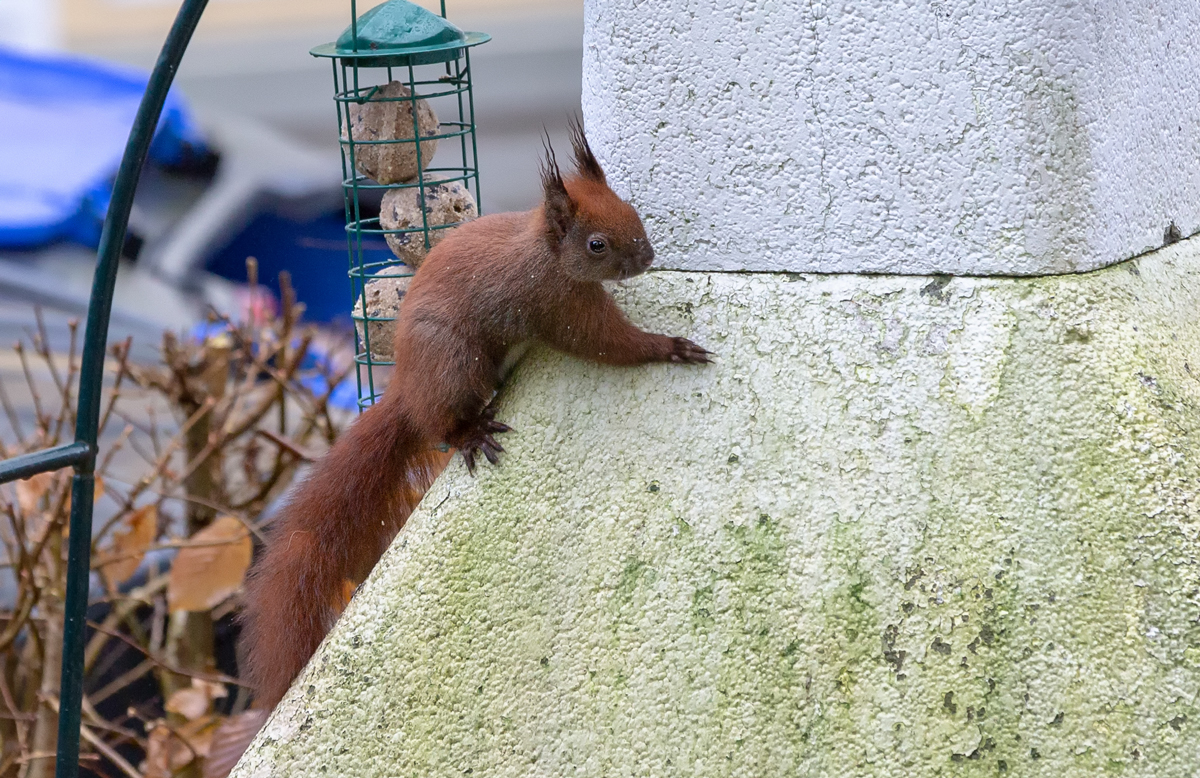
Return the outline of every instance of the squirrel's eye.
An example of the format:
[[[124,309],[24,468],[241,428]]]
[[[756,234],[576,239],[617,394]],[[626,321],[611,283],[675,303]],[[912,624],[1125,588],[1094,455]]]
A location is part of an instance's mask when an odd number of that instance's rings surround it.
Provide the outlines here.
[[[588,247],[591,252],[597,254],[603,253],[606,249],[607,245],[603,240],[594,238],[588,242]]]

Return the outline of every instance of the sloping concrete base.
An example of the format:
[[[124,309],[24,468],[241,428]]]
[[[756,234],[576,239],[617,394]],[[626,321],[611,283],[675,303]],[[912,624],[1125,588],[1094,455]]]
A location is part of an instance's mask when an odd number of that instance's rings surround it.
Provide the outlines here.
[[[1193,240],[1084,276],[1004,279],[656,273],[618,292],[633,320],[652,329],[689,336],[721,356],[714,366],[612,369],[537,351],[518,369],[499,415],[514,427],[503,463],[470,480],[458,460],[440,480],[242,764],[236,776],[521,776],[1097,776],[1193,777],[1200,752],[1200,516],[1200,244]]]

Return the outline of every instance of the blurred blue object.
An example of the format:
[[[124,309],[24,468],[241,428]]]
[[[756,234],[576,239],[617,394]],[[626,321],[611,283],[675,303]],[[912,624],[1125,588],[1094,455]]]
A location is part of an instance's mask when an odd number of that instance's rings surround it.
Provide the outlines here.
[[[203,344],[204,341],[217,338],[231,331],[230,325],[223,321],[216,321],[214,322],[202,322],[194,325],[188,333],[188,338]]]
[[[278,276],[281,271],[287,271],[297,299],[306,305],[305,320],[319,322],[341,322],[345,327],[351,324],[348,300],[353,300],[353,291],[347,271],[348,255],[344,209],[313,215],[294,215],[265,211],[258,214],[222,248],[207,260],[205,267],[210,272],[240,283],[247,283],[246,257],[253,256],[257,259],[259,280],[278,297],[281,293]],[[362,247],[365,263],[379,263],[395,259],[381,236],[364,236]]]
[[[328,400],[329,406],[342,410],[357,410],[359,397],[355,377],[349,376],[338,383],[331,392]],[[311,375],[301,379],[301,383],[305,386],[314,394],[319,396],[328,391],[328,382],[323,375]]]
[[[29,248],[65,239],[96,247],[116,172],[149,75],[136,70],[71,56],[31,54],[0,48],[0,247]],[[208,154],[204,141],[181,97],[173,90],[167,99],[150,151],[150,161],[169,167],[186,167],[190,161]]]

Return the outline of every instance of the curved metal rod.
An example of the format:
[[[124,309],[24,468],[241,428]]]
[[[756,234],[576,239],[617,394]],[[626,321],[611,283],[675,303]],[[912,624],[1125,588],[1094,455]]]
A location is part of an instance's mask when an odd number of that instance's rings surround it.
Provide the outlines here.
[[[86,446],[86,453],[77,465],[72,487],[72,507],[70,524],[56,768],[55,778],[76,778],[78,771],[85,635],[85,620],[89,588],[94,474],[106,344],[117,270],[136,188],[168,91],[197,24],[207,4],[207,0],[184,0],[154,67],[131,130],[116,180],[103,228],[88,313],[80,377],[80,391],[76,427],[76,446]]]

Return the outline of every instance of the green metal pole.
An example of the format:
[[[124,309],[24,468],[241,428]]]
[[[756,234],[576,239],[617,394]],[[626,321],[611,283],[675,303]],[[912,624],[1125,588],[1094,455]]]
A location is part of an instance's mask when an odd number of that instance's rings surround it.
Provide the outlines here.
[[[52,448],[19,456],[0,462],[0,483],[27,478],[33,475],[79,464],[90,457],[92,449],[84,443],[74,442]]]
[[[73,483],[69,541],[56,771],[56,778],[76,778],[78,770],[86,613],[90,572],[94,470],[108,328],[119,258],[138,181],[169,89],[197,24],[208,0],[184,0],[153,70],[129,136],[102,231],[88,315],[80,377],[80,393],[76,427],[76,444],[86,446],[89,454],[77,465]]]

